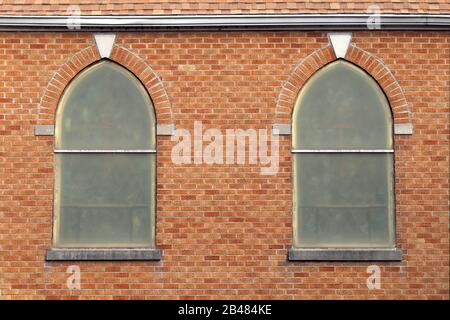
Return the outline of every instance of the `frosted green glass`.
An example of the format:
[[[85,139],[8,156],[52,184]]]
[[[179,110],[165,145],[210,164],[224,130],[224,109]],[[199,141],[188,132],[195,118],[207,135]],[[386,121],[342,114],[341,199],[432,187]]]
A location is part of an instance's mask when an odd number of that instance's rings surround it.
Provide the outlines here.
[[[394,203],[392,185],[393,169],[393,155],[384,153],[378,154],[326,153],[318,154],[298,154],[294,156],[294,163],[296,175],[295,181],[297,194],[296,209],[297,216],[296,227],[297,235],[296,239],[298,247],[380,247],[393,245],[393,209]]]
[[[294,150],[313,150],[322,152],[307,152],[293,154],[294,200],[294,246],[299,247],[319,248],[362,247],[391,247],[395,245],[393,171],[393,154],[385,152],[378,153],[368,152],[323,152],[325,150],[389,150],[393,148],[392,129],[392,119],[388,102],[383,92],[376,82],[362,70],[350,63],[341,60],[326,66],[316,73],[306,84],[299,95],[293,114],[293,127],[292,146]]]
[[[142,150],[155,149],[155,117],[151,101],[145,89],[138,79],[128,71],[115,63],[106,60],[89,67],[78,75],[67,87],[58,107],[55,135],[56,139],[55,148],[65,152],[56,154],[54,243],[56,247],[82,247],[86,248],[109,247],[154,247],[155,175],[155,153],[120,153],[120,151],[134,149]],[[85,153],[78,150],[102,150],[105,152]]]
[[[56,164],[60,172],[57,183],[59,229],[57,233],[56,244],[60,246],[92,246],[99,247],[148,246],[153,243],[152,220],[152,213],[154,204],[153,197],[155,190],[154,180],[155,154],[125,154],[58,154]]]
[[[59,106],[58,111],[56,130],[56,149],[155,149],[155,118],[151,101],[144,87],[135,76],[121,66],[109,61],[104,61],[94,65],[83,71],[70,83],[64,94]]]
[[[326,66],[315,74],[306,84],[299,95],[293,115],[293,149],[392,149],[392,129],[390,109],[386,97],[378,85],[372,78],[359,68],[345,61],[339,61]]]

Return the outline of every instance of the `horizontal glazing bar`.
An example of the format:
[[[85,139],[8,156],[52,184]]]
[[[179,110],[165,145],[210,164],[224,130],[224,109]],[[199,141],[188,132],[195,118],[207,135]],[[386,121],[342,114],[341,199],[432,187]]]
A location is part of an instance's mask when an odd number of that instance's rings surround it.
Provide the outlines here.
[[[395,151],[391,149],[295,149],[291,151],[293,152],[291,153],[392,153]]]
[[[99,150],[79,149],[57,149],[53,151],[56,153],[156,153],[156,150],[152,149],[137,149],[121,150],[117,149],[109,150]]]

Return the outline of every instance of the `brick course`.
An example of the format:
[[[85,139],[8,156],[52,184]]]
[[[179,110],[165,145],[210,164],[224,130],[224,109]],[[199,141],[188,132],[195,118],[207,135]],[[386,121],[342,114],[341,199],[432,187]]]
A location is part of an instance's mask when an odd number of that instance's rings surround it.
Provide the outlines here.
[[[401,97],[397,105],[392,99],[395,122],[413,121],[414,135],[395,135],[395,168],[397,244],[404,252],[403,262],[287,262],[286,253],[292,242],[290,136],[280,136],[280,169],[278,175],[262,176],[258,165],[174,165],[169,156],[174,143],[169,136],[157,136],[157,246],[163,250],[163,259],[157,262],[44,262],[45,250],[51,247],[53,198],[53,136],[34,136],[34,124],[54,124],[54,112],[63,89],[76,73],[99,58],[92,33],[9,32],[0,34],[0,178],[0,299],[157,299],[164,298],[343,299],[449,299],[449,287],[450,39],[449,32],[353,31],[352,46],[347,56],[352,61],[377,61],[389,71],[386,83],[379,77],[383,87],[389,88],[388,98]],[[269,128],[279,119],[287,119],[294,104],[286,103],[280,113],[280,95],[290,82],[298,92],[303,82],[291,81],[295,71],[309,55],[315,52],[323,59],[333,60],[326,32],[176,32],[118,33],[111,58],[134,72],[148,88],[154,102],[159,123],[174,123],[179,128],[192,128],[194,120],[202,120],[204,128]],[[381,266],[382,288],[368,291],[366,267],[372,264]],[[81,290],[68,290],[66,268],[71,265],[79,265],[81,269]],[[368,72],[375,75],[366,62]]]

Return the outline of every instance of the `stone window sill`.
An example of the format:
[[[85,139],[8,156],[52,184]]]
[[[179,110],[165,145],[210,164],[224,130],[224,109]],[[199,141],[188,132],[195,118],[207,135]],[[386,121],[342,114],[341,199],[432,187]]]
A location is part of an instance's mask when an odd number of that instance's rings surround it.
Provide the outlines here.
[[[132,261],[130,260],[144,261],[151,260],[156,261],[161,260],[162,253],[161,250],[152,248],[126,249],[118,248],[120,249],[97,249],[63,248],[53,248],[46,251],[46,261]]]
[[[378,248],[356,249],[346,249],[322,248],[318,249],[302,248],[291,248],[288,252],[288,260],[291,261],[402,261],[402,253],[401,249],[395,248]]]

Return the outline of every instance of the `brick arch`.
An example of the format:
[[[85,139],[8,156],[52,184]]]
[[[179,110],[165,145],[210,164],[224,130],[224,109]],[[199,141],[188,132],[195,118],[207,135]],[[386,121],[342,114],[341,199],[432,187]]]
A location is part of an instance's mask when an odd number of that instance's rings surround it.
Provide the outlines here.
[[[48,84],[39,107],[39,124],[53,124],[57,107],[64,90],[70,82],[77,74],[88,66],[102,59],[101,58],[95,45],[91,45],[73,55],[57,70]],[[173,124],[173,115],[170,100],[160,78],[146,62],[130,51],[117,45],[114,45],[111,53],[110,60],[119,64],[131,71],[144,85],[149,93],[153,103],[158,124]]]
[[[372,76],[377,82],[383,90],[389,101],[395,123],[411,123],[411,117],[407,101],[401,88],[390,69],[379,59],[354,45],[351,44],[344,59],[358,66]],[[279,123],[290,123],[292,113],[298,94],[308,79],[325,65],[337,60],[331,45],[318,49],[303,59],[295,68],[287,80],[283,85],[277,100],[275,115]]]

